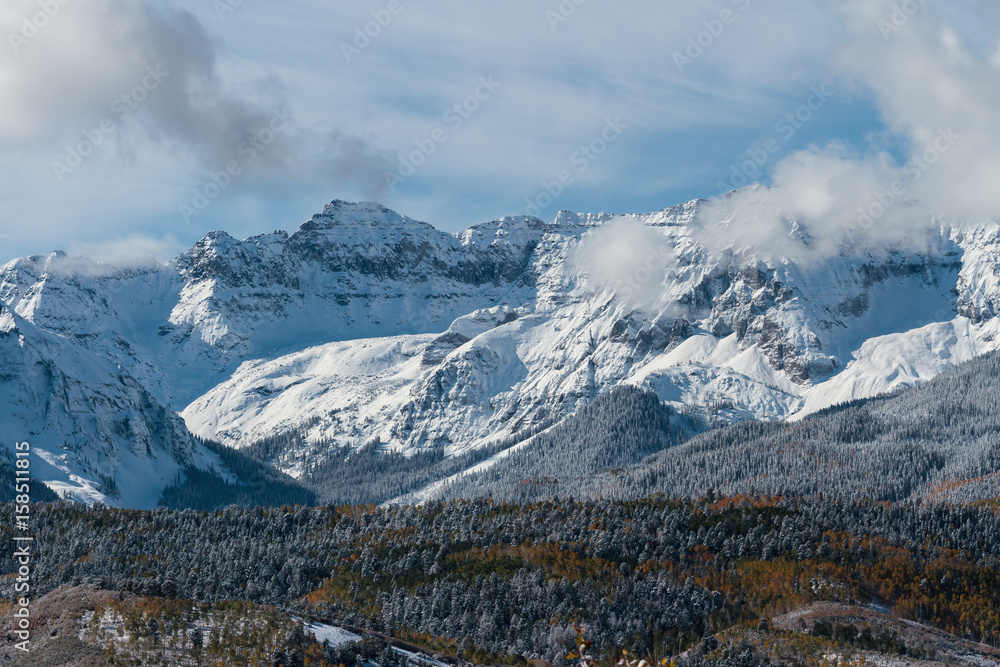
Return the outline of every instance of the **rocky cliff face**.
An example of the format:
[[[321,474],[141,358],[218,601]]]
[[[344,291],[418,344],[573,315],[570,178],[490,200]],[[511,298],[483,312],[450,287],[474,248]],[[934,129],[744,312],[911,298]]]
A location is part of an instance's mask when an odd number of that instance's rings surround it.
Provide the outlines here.
[[[551,224],[532,218],[505,218],[450,235],[379,206],[336,201],[291,234],[280,232],[242,240],[214,231],[169,265],[112,269],[58,254],[13,261],[0,272],[0,300],[12,314],[44,335],[67,341],[57,367],[79,354],[121,370],[124,411],[148,404],[179,410],[191,431],[237,447],[302,426],[315,446],[303,452],[316,459],[328,447],[357,446],[374,441],[404,451],[443,447],[448,455],[557,420],[619,383],[638,384],[656,391],[663,400],[727,420],[781,419],[922,380],[994,345],[994,313],[1000,299],[1000,242],[995,224],[964,231],[943,229],[918,250],[890,247],[845,249],[839,256],[806,260],[775,259],[720,241],[707,250],[697,201],[644,216],[559,214]],[[98,427],[74,421],[85,437]],[[17,366],[7,374],[18,378],[28,372]],[[143,439],[123,431],[122,442]],[[80,408],[102,415],[105,407]]]

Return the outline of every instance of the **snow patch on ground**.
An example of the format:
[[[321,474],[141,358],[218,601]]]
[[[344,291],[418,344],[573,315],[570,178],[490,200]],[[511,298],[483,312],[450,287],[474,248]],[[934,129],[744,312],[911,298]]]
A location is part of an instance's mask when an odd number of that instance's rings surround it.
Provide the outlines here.
[[[53,470],[49,470],[44,466],[33,466],[32,476],[43,483],[63,499],[80,501],[88,505],[92,505],[98,502],[107,503],[108,498],[98,490],[99,483],[84,478],[71,472],[70,467],[66,464],[67,454],[57,455],[36,447],[32,452]]]
[[[328,642],[330,647],[335,647],[343,644],[360,641],[363,637],[339,627],[315,622],[305,625],[305,632],[313,635],[318,643]]]

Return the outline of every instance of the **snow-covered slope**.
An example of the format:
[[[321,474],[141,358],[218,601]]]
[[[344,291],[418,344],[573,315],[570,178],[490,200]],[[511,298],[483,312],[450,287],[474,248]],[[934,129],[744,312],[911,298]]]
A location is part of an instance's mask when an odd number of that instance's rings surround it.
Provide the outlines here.
[[[43,482],[64,498],[141,508],[154,508],[161,493],[188,466],[222,468],[217,457],[193,439],[182,421],[163,406],[134,379],[114,363],[90,353],[65,336],[41,330],[5,308],[0,308],[0,402],[4,408],[0,414],[0,427],[5,443],[13,449],[13,440],[30,442],[32,454],[30,473],[33,479]]]
[[[454,319],[520,291],[529,299],[530,286],[519,285],[524,267],[545,226],[538,220],[512,217],[470,229],[462,240],[373,204],[334,202],[293,234],[277,232],[240,241],[222,232],[212,232],[167,266],[109,267],[57,253],[12,261],[0,270],[0,301],[39,327],[77,337],[86,348],[125,366],[161,399],[183,406],[217,384],[245,360],[270,357],[333,341],[445,330]]]
[[[709,258],[697,242],[697,202],[645,216],[582,216],[564,213],[544,229],[518,286],[494,306],[458,319],[440,336],[408,336],[322,345],[280,359],[246,362],[231,378],[188,405],[182,414],[194,431],[238,447],[308,422],[308,439],[357,446],[375,440],[396,451],[440,447],[453,454],[569,415],[601,392],[622,383],[643,385],[677,406],[695,406],[724,419],[782,419],[811,412],[841,400],[876,394],[903,384],[925,379],[991,345],[984,339],[962,346],[957,338],[945,356],[934,346],[909,345],[911,370],[893,375],[885,341],[880,355],[867,349],[882,337],[902,341],[919,338],[922,327],[941,319],[940,327],[963,327],[969,320],[954,319],[963,248],[948,230],[930,240],[929,251],[917,253],[885,248],[811,263],[770,262],[735,253],[724,261]],[[652,230],[662,247],[650,250],[671,255],[652,276],[654,297],[636,305],[632,295],[598,278],[582,250],[605,230],[634,224]],[[984,327],[968,324],[974,339]]]
[[[72,354],[105,361],[166,409],[178,409],[191,432],[237,447],[300,428],[307,432],[310,457],[323,457],[323,447],[358,447],[374,441],[399,452],[441,447],[451,455],[559,420],[618,384],[642,385],[672,404],[727,420],[793,418],[844,401],[923,381],[967,358],[995,348],[994,305],[1000,303],[1000,242],[995,224],[962,231],[943,228],[916,247],[847,248],[835,257],[775,258],[716,239],[707,249],[701,201],[642,215],[581,215],[562,212],[549,224],[533,218],[506,218],[450,235],[376,205],[335,202],[291,234],[278,232],[241,241],[213,231],[169,265],[112,269],[59,254],[13,261],[0,271],[0,302],[42,334],[73,341]],[[302,458],[288,455],[284,469],[300,474]]]

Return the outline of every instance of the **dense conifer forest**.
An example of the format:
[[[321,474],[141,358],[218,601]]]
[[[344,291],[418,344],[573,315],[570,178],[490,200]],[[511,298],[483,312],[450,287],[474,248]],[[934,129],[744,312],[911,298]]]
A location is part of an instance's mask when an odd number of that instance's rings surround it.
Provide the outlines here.
[[[1000,519],[990,507],[953,507],[938,503],[880,503],[831,499],[714,499],[681,502],[660,497],[636,501],[576,501],[560,498],[532,504],[503,504],[488,500],[458,501],[415,507],[230,508],[214,514],[190,510],[125,511],[60,503],[38,506],[33,519],[37,537],[36,592],[82,584],[136,595],[217,603],[240,600],[393,635],[477,664],[539,660],[561,665],[581,626],[598,660],[607,660],[623,648],[640,656],[714,660],[727,652],[746,661],[703,664],[759,664],[762,649],[726,641],[727,633],[820,601],[851,605],[880,605],[893,613],[987,645],[1000,644]],[[835,637],[821,625],[817,636],[858,652],[875,640],[843,632]],[[883,644],[913,656],[926,649],[886,635]],[[815,636],[799,629],[797,639]],[[8,558],[3,573],[14,571]]]
[[[316,494],[292,478],[277,471],[272,467],[244,453],[211,441],[201,440],[203,444],[218,456],[223,466],[237,475],[244,483],[230,483],[220,472],[213,469],[206,471],[190,467],[169,487],[164,491],[159,504],[166,507],[211,510],[233,505],[248,506],[279,506],[283,504],[315,505]]]
[[[297,483],[314,491],[321,503],[352,504],[383,503],[417,491],[434,482],[459,473],[526,440],[551,426],[552,422],[545,422],[480,448],[447,458],[442,447],[408,454],[385,451],[377,440],[354,450],[346,447],[329,452],[328,442],[310,442],[306,434],[312,422],[307,422],[300,427],[253,443],[242,452],[248,457],[269,466],[289,466],[300,462],[303,473]],[[311,460],[319,451],[328,451],[317,461]]]

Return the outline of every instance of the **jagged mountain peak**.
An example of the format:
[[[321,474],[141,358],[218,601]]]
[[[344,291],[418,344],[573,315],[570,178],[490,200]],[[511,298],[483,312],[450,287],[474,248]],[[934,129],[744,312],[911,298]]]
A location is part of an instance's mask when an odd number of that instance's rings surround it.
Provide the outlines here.
[[[3,266],[2,271],[5,275],[20,272],[25,272],[36,277],[46,274],[62,274],[82,272],[79,267],[93,262],[85,258],[79,257],[70,257],[65,251],[57,250],[47,254],[39,254],[11,260]]]
[[[652,227],[673,226],[688,226],[694,223],[699,211],[708,200],[696,199],[679,205],[668,207],[652,213],[584,213],[562,210],[557,213],[551,227],[556,229],[563,228],[587,228],[603,226],[615,220],[633,220]]]
[[[504,216],[494,220],[474,225],[465,231],[480,229],[499,229],[544,228],[547,224],[542,220],[533,216]]]
[[[207,232],[201,241],[198,242],[194,245],[202,244],[206,245],[215,244],[220,244],[237,241],[237,239],[227,232],[223,230],[212,230]]]
[[[335,231],[366,230],[373,231],[377,230],[390,231],[416,230],[442,234],[431,225],[402,215],[376,202],[348,202],[341,200],[335,200],[325,207],[323,211],[301,225],[295,234],[329,230]]]
[[[589,214],[583,213],[578,213],[566,210],[562,210],[557,213],[552,225],[556,227],[569,226],[592,226],[604,224],[614,216],[604,213]]]
[[[395,214],[395,212],[378,202],[369,201],[353,202],[337,199],[335,199],[325,206],[321,215],[332,217],[340,215],[345,215],[369,213],[380,214]]]
[[[537,243],[547,230],[547,224],[536,217],[528,216],[506,216],[489,222],[477,224],[455,235],[464,246],[528,243]]]

